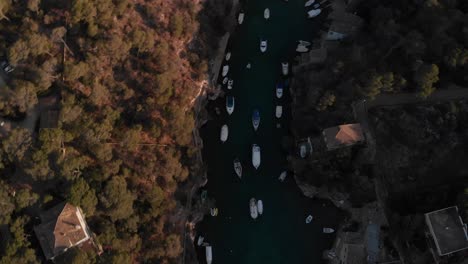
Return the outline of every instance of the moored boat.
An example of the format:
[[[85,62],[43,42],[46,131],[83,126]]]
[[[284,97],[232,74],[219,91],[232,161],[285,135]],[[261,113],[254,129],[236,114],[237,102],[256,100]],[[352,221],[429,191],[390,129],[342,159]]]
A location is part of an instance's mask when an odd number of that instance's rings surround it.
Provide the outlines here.
[[[314,5],[315,0],[309,0],[305,3],[305,7],[308,7],[312,5],[313,3]]]
[[[229,70],[229,65],[224,65],[222,69],[222,77],[224,77],[228,74]]]
[[[255,109],[252,116],[252,123],[255,131],[257,131],[258,128],[260,123],[260,115],[259,111]]]
[[[316,17],[321,14],[321,10],[322,11],[319,7],[318,9],[313,9],[307,12],[308,16],[308,18],[312,18]]]
[[[257,169],[258,169],[261,163],[261,151],[260,147],[256,144],[253,144],[252,147],[252,163],[254,168]]]
[[[251,198],[250,201],[249,205],[250,209],[250,214],[253,219],[256,219],[258,216],[258,211],[257,207],[256,200],[255,198]]]
[[[309,51],[309,48],[306,46],[302,44],[298,44],[297,49],[296,47],[296,51],[300,53],[304,53]]]
[[[242,11],[241,13],[239,13],[238,17],[238,21],[239,25],[243,23],[245,15]]]
[[[224,77],[222,81],[222,84],[225,85],[228,81],[228,77]]]
[[[323,227],[323,233],[328,233],[326,234],[333,233],[336,231],[332,228],[325,227],[324,229]]]
[[[277,118],[281,118],[282,114],[282,110],[283,110],[281,105],[277,105],[276,108],[275,115]]]
[[[301,144],[300,149],[300,154],[301,158],[305,158],[307,154],[307,149],[305,144]]]
[[[280,174],[279,179],[282,183],[283,182],[287,176],[287,173],[288,172],[284,171]]]
[[[234,167],[234,170],[235,172],[238,176],[240,179],[242,176],[242,165],[239,159],[237,158],[236,158],[233,163]]]
[[[287,62],[283,62],[281,63],[282,67],[282,73],[284,76],[288,75],[289,71],[289,63]]]
[[[282,83],[278,83],[276,86],[276,96],[277,98],[281,98],[283,95],[283,85]]]
[[[251,63],[248,63],[246,66],[247,69],[251,69]]]
[[[201,246],[203,244],[204,238],[204,237],[200,235],[198,238],[197,243],[198,246]]]
[[[205,248],[206,260],[207,264],[211,264],[213,259],[212,254],[212,247],[210,246],[206,246]]]
[[[312,215],[308,215],[305,221],[307,225],[308,224],[311,223],[312,219],[313,221],[313,216]]]
[[[233,113],[235,105],[235,98],[232,96],[227,96],[226,99],[226,109],[228,114],[231,115]]]
[[[218,208],[211,208],[210,211],[211,216],[217,216],[218,214]]]
[[[231,52],[227,52],[225,56],[225,60],[228,61],[230,60],[231,56]]]
[[[223,143],[227,141],[228,137],[228,127],[226,124],[222,126],[220,134],[220,139]]]
[[[264,18],[268,20],[270,16],[270,11],[267,7],[264,11]]]
[[[257,205],[258,214],[261,215],[263,214],[263,204],[262,200],[258,200]]]
[[[231,90],[233,87],[234,80],[230,79],[229,79],[227,83],[228,85],[227,84],[227,89]]]
[[[260,44],[260,50],[262,53],[266,52],[268,43],[267,44],[267,40],[261,39]]]

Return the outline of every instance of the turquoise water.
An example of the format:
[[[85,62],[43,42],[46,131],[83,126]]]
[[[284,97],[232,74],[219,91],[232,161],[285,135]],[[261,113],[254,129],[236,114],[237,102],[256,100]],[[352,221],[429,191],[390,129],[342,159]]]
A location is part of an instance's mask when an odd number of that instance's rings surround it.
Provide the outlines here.
[[[296,264],[307,263],[322,263],[321,255],[323,250],[330,248],[334,236],[321,233],[323,227],[336,227],[342,217],[341,213],[327,202],[309,199],[303,196],[290,174],[284,183],[278,181],[279,174],[287,167],[286,154],[281,145],[282,139],[288,132],[290,107],[287,87],[282,98],[278,100],[275,95],[275,83],[281,79],[281,61],[288,60],[291,64],[298,39],[310,41],[317,37],[320,25],[323,21],[306,19],[305,0],[291,0],[287,3],[281,0],[249,0],[243,8],[246,13],[244,23],[238,27],[229,44],[229,49],[232,53],[229,76],[234,80],[233,90],[226,90],[226,95],[235,96],[235,111],[230,117],[226,114],[224,97],[209,104],[208,109],[214,118],[205,125],[201,130],[204,141],[204,158],[208,171],[208,183],[206,187],[209,197],[215,199],[220,212],[217,217],[207,216],[197,227],[197,234],[203,235],[213,248],[213,263],[271,264],[280,263]],[[249,211],[249,201],[252,197],[263,200],[264,214],[255,220],[251,219]],[[251,147],[254,142],[260,146],[262,159],[259,170],[254,170],[251,160]],[[260,109],[261,121],[258,131],[254,131],[251,122],[251,116],[254,109]],[[243,177],[239,180],[233,169],[233,160],[237,157],[241,159],[243,166]],[[229,125],[229,137],[226,143],[220,143],[220,129],[223,124]],[[266,53],[260,53],[259,42],[261,37],[268,40],[268,49]],[[275,117],[275,108],[276,104],[283,105],[283,116],[280,120]],[[263,12],[266,7],[270,8],[271,16],[267,22],[263,17]],[[199,248],[199,263],[205,263],[204,248]],[[305,225],[305,219],[309,213],[315,218],[311,224]],[[214,107],[221,108],[221,116],[214,114]],[[245,66],[249,61],[253,65],[249,71]],[[276,127],[279,121],[281,128]]]

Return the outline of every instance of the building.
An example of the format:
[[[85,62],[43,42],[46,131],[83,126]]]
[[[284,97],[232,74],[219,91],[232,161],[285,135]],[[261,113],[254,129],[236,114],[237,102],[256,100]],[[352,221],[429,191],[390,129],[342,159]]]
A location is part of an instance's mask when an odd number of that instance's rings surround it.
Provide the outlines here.
[[[326,145],[328,150],[333,150],[339,148],[350,146],[361,143],[365,141],[364,135],[361,127],[359,123],[351,124],[342,125],[325,129],[322,134]]]
[[[436,252],[432,249],[433,254],[436,261],[441,257],[460,251],[468,249],[468,244],[467,225],[464,224],[458,212],[457,206],[453,206],[443,209],[442,209],[425,214],[425,219],[429,232],[431,245],[434,247]]]
[[[68,203],[62,203],[41,214],[40,217],[42,223],[34,228],[34,230],[47,260],[52,260],[59,255],[65,252],[69,249],[76,246],[83,248],[85,250],[94,249],[99,254],[103,251],[96,241],[94,235],[90,230],[85,220],[83,213],[79,207],[76,207]]]

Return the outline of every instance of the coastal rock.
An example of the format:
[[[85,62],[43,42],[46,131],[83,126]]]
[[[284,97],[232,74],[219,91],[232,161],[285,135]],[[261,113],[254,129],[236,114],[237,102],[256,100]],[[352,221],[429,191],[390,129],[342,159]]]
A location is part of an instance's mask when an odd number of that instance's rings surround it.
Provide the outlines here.
[[[351,208],[351,204],[348,200],[349,198],[349,194],[339,192],[333,190],[329,190],[326,186],[318,187],[305,183],[307,182],[301,181],[295,174],[294,176],[296,183],[302,192],[306,197],[313,198],[317,198],[330,200],[336,207],[346,210],[348,210]]]

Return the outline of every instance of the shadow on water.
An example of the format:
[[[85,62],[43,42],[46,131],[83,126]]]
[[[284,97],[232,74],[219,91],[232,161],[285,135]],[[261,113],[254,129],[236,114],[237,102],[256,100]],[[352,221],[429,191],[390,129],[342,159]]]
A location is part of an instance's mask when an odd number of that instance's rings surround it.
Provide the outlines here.
[[[208,196],[215,199],[219,212],[217,217],[207,216],[197,227],[197,236],[202,235],[213,248],[213,263],[272,264],[281,264],[322,263],[322,251],[331,247],[334,236],[322,233],[322,227],[336,228],[342,219],[344,214],[328,202],[304,197],[290,174],[284,183],[278,182],[278,176],[287,167],[286,154],[281,146],[282,139],[288,135],[290,115],[290,100],[287,89],[281,99],[275,98],[275,85],[281,78],[281,62],[287,59],[291,64],[297,39],[310,41],[318,36],[323,17],[318,20],[307,20],[303,0],[290,0],[286,2],[279,0],[250,0],[243,8],[246,13],[244,23],[238,27],[230,41],[228,49],[232,52],[229,75],[234,81],[233,90],[225,90],[227,95],[235,96],[236,103],[234,113],[230,116],[226,114],[224,97],[209,103],[207,107],[213,118],[202,128],[201,132],[204,142],[203,156],[208,168]],[[249,200],[253,197],[264,201],[264,214],[254,221],[249,214]],[[255,171],[251,164],[251,147],[254,142],[262,148],[262,161],[260,169]],[[255,133],[250,122],[253,109],[259,109],[261,116],[259,131]],[[237,157],[242,161],[244,172],[241,180],[236,176],[233,169],[233,161]],[[220,129],[223,124],[229,125],[229,138],[223,145],[220,141]],[[268,51],[262,55],[259,50],[259,41],[261,37],[268,40]],[[280,119],[275,118],[275,105],[283,105],[284,116]],[[205,249],[198,247],[198,256],[200,263],[205,263]],[[263,17],[263,11],[267,7],[271,10],[271,17],[267,22]],[[314,216],[313,223],[305,225],[305,218],[310,214]],[[221,111],[221,115],[216,115],[213,110],[217,106]],[[249,61],[253,65],[249,71],[245,66]],[[281,124],[281,128],[277,128],[277,123]]]

